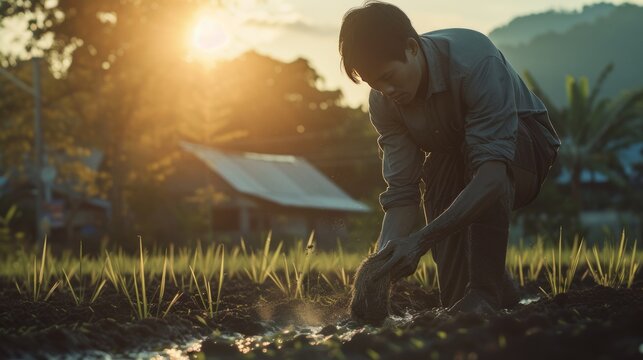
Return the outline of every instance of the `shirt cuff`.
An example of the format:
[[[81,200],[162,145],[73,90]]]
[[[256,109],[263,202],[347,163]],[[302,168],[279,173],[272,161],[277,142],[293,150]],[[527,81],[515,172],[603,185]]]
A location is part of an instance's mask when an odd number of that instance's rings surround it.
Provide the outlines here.
[[[382,208],[385,212],[391,208],[412,205],[419,205],[420,201],[420,193],[419,184],[413,184],[406,186],[393,188],[389,187],[384,192],[379,195],[379,201]]]
[[[509,164],[513,161],[515,152],[515,144],[509,140],[504,141],[495,141],[491,143],[472,145],[468,146],[468,158],[471,169],[475,172],[483,162],[491,160],[499,160]]]

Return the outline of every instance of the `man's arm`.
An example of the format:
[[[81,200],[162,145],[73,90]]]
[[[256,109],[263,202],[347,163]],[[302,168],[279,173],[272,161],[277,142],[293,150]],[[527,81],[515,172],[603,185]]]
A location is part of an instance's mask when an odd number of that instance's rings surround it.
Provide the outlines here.
[[[490,207],[498,198],[508,202],[512,201],[511,182],[504,162],[495,160],[482,163],[468,184],[445,211],[424,227],[409,236],[419,238],[419,244],[422,254],[429,250],[434,241],[445,237],[461,228],[467,226],[484,211]]]
[[[420,199],[419,185],[421,176],[424,154],[411,138],[407,128],[401,123],[396,110],[392,104],[375,91],[371,91],[369,98],[369,109],[370,119],[379,136],[377,141],[382,154],[382,174],[388,188],[379,197],[380,203],[385,213],[383,219],[381,231],[378,240],[378,249],[382,248],[389,240],[410,235],[416,223]]]
[[[446,236],[461,227],[467,226],[483,211],[499,198],[508,202],[512,201],[511,184],[507,167],[514,156],[518,120],[512,75],[500,57],[488,56],[481,60],[464,80],[463,98],[468,111],[464,121],[465,129],[465,147],[469,164],[475,171],[472,179],[448,208],[433,221],[415,235],[420,237],[421,248],[428,247],[429,238]]]
[[[412,274],[415,270],[420,259],[432,246],[435,242],[446,238],[455,231],[468,225],[500,197],[506,201],[512,201],[511,181],[507,174],[507,168],[503,161],[492,160],[483,162],[475,173],[472,179],[445,211],[423,228],[407,237],[395,238],[376,254],[389,260],[374,274],[374,278],[380,277],[395,267],[393,277],[397,279]]]
[[[392,208],[385,213],[379,238],[377,244],[377,250],[380,250],[385,245],[388,240],[407,236],[412,232],[417,220],[418,206],[414,205],[408,205],[404,206]]]

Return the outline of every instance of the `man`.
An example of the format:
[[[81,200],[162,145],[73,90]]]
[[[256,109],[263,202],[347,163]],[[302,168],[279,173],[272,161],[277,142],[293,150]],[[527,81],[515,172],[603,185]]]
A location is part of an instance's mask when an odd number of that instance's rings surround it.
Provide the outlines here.
[[[469,29],[444,29],[418,35],[407,16],[394,5],[369,0],[364,6],[349,10],[344,16],[339,38],[339,48],[345,73],[356,83],[361,79],[370,85],[369,108],[371,122],[379,134],[378,144],[383,153],[383,176],[389,187],[380,195],[380,203],[385,213],[378,243],[378,255],[388,260],[377,275],[390,271],[394,280],[414,273],[421,256],[431,249],[438,268],[442,304],[454,312],[460,311],[485,313],[516,304],[518,298],[505,270],[505,259],[511,210],[525,206],[535,198],[557,154],[560,142],[541,100],[532,93],[502,54],[485,35]],[[419,185],[424,183],[423,203],[427,226],[413,233],[421,197]]]

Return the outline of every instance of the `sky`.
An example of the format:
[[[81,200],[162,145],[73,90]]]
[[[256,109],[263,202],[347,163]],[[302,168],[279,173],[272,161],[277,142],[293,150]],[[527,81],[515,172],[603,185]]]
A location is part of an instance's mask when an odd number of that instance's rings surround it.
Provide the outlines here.
[[[341,70],[338,49],[338,35],[344,13],[352,7],[360,6],[364,1],[330,0],[319,1],[303,0],[234,0],[233,5],[221,10],[207,11],[195,20],[195,28],[199,28],[187,41],[211,43],[217,44],[203,51],[203,44],[192,55],[207,59],[232,58],[247,50],[252,49],[282,61],[292,61],[299,57],[308,59],[313,68],[323,77],[322,87],[328,89],[341,89],[344,94],[346,104],[353,106],[363,106],[368,96],[368,84],[353,84]],[[394,0],[389,1],[401,8],[410,18],[416,30],[420,33],[443,28],[456,27],[470,28],[487,34],[493,29],[506,24],[515,17],[552,10],[576,11],[587,5],[599,2],[590,0],[459,0]],[[8,35],[5,30],[0,35],[0,51]],[[630,0],[629,2],[643,5],[643,0]],[[619,4],[626,1],[606,1]],[[215,34],[207,35],[210,28]]]
[[[329,0],[321,1],[299,0],[268,0],[272,7],[280,10],[271,12],[272,17],[266,17],[265,28],[276,31],[269,38],[258,41],[255,47],[262,53],[286,61],[301,57],[308,58],[312,65],[325,79],[324,87],[333,89],[340,88],[343,92],[348,105],[363,105],[366,101],[369,88],[365,83],[357,85],[351,82],[341,70],[337,41],[342,17],[349,8],[362,5],[363,1]],[[390,2],[401,8],[409,17],[418,32],[422,33],[442,28],[457,27],[471,28],[487,34],[492,30],[507,23],[517,16],[553,10],[573,11],[600,1],[566,0],[489,0],[485,1],[473,0],[400,0]],[[627,2],[643,4],[643,0],[633,0]],[[625,1],[610,1],[616,5]]]

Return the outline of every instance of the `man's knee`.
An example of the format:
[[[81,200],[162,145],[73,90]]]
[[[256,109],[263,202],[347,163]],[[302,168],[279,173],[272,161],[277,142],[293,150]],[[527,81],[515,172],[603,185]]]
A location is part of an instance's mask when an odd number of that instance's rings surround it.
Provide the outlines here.
[[[508,181],[504,189],[493,204],[479,215],[472,223],[472,225],[479,224],[485,226],[490,226],[498,228],[508,228],[509,225],[512,207],[514,200],[514,186],[512,182]]]
[[[515,210],[523,207],[530,203],[535,199],[539,192],[539,182],[537,176],[534,172],[528,170],[517,166],[511,166],[511,180],[513,188],[512,210]]]

